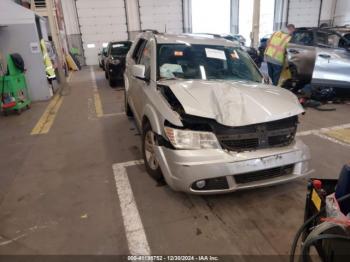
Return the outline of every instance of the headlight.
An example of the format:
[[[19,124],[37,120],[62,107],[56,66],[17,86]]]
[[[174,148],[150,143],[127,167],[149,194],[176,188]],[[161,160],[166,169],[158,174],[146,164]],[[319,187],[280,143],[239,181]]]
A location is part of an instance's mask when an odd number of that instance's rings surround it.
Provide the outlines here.
[[[164,129],[167,137],[173,146],[178,149],[217,149],[221,148],[219,143],[216,137],[213,133],[209,132],[194,131],[188,130],[183,130],[166,127]]]
[[[120,60],[116,59],[112,59],[111,58],[110,63],[114,65],[118,65],[120,62]]]

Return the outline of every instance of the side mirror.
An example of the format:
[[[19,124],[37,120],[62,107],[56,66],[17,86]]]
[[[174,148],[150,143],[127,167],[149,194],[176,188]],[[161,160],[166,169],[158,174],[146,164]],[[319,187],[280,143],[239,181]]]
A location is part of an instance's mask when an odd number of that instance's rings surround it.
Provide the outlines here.
[[[138,65],[133,65],[132,69],[132,73],[134,77],[138,78],[138,79],[147,81],[145,74],[146,69],[144,65],[136,64]]]

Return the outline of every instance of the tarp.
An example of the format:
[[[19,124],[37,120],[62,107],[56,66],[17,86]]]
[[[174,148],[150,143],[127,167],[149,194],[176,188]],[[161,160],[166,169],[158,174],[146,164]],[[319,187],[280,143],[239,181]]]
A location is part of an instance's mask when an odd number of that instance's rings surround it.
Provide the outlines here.
[[[3,26],[15,24],[28,24],[35,23],[35,13],[32,11],[28,9],[17,4],[11,0],[1,0],[0,3],[0,26]]]

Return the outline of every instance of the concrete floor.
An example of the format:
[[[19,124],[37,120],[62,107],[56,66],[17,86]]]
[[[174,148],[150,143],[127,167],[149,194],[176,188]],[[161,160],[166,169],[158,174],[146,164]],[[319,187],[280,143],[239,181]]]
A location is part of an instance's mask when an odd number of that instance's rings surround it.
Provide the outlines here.
[[[88,67],[73,75],[70,87],[63,91],[63,103],[48,134],[32,136],[31,131],[47,106],[46,102],[33,104],[32,109],[19,116],[0,117],[0,254],[129,254],[128,245],[112,168],[112,164],[141,159],[140,137],[134,123],[123,114],[123,88],[110,89],[102,71],[95,67],[96,82],[102,103],[103,117],[97,118],[95,110],[94,84]],[[284,185],[217,196],[194,196],[174,192],[166,186],[159,186],[146,173],[143,165],[132,165],[126,169],[134,197],[152,254],[186,254],[287,255],[296,229],[303,221],[306,179]],[[313,158],[311,164],[316,171],[313,177],[336,178],[343,164],[349,162],[350,145],[342,144],[313,135],[304,135],[302,140],[310,146]],[[338,110],[331,112],[321,112],[310,108],[301,119],[300,131],[310,130],[350,123],[349,112],[350,105],[333,105]]]

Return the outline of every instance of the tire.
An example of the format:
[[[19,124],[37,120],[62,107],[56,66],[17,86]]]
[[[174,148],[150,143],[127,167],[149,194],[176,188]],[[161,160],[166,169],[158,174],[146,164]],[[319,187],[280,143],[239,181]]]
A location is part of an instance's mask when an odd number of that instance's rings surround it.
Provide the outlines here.
[[[106,70],[105,73],[105,78],[108,79],[108,74]]]
[[[133,112],[132,112],[130,107],[127,101],[126,95],[126,91],[124,91],[124,98],[125,112],[128,118],[129,117],[133,117]]]
[[[158,182],[164,181],[163,176],[163,175],[160,168],[159,163],[155,156],[154,149],[149,147],[153,144],[154,145],[155,145],[156,139],[153,131],[149,123],[147,121],[143,127],[142,140],[142,153],[146,170],[151,177]],[[147,147],[150,150],[146,150]],[[148,144],[148,146],[145,145]]]
[[[99,61],[99,67],[102,68],[103,68],[101,63]]]

